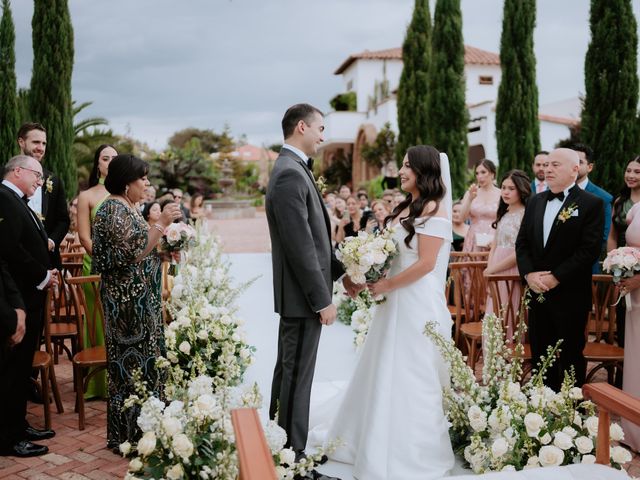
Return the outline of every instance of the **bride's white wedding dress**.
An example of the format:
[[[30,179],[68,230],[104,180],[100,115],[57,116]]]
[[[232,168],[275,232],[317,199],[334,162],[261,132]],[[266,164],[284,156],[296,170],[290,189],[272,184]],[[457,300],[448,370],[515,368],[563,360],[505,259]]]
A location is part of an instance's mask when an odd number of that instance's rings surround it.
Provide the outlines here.
[[[326,406],[312,416],[313,429],[310,441],[339,439],[344,443],[330,457],[335,460],[354,465],[354,477],[360,480],[388,480],[437,479],[447,475],[454,465],[454,457],[442,404],[442,388],[449,380],[448,369],[435,345],[423,332],[425,323],[430,320],[438,325],[438,331],[447,338],[451,335],[452,320],[446,304],[444,292],[452,231],[452,225],[448,219],[433,217],[420,226],[424,219],[416,219],[415,232],[409,249],[404,242],[407,232],[400,224],[394,227],[400,254],[392,261],[389,277],[393,276],[408,268],[418,259],[417,235],[427,235],[444,239],[434,269],[416,282],[386,294],[387,301],[376,308],[359,360],[337,411]]]

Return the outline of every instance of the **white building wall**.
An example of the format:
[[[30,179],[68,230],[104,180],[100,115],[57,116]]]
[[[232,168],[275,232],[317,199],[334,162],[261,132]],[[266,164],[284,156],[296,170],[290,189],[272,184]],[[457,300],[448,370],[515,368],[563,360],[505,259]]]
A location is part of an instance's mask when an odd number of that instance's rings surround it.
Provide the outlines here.
[[[488,100],[497,100],[498,90],[501,78],[501,70],[499,65],[483,65],[467,64],[465,67],[466,89],[466,104],[471,105]],[[481,77],[493,77],[493,84],[489,85],[479,83]]]
[[[389,93],[398,88],[399,80],[402,70],[402,60],[383,60],[359,59],[350,65],[342,74],[344,79],[345,91],[349,91],[348,88],[350,82],[352,87],[351,91],[355,91],[357,96],[357,111],[362,112],[366,112],[368,107],[369,97],[373,97],[376,82],[380,82],[386,77],[389,83]]]
[[[545,121],[540,121],[540,139],[541,149],[549,151],[553,150],[558,141],[568,138],[570,135],[570,130],[568,126],[562,124]]]

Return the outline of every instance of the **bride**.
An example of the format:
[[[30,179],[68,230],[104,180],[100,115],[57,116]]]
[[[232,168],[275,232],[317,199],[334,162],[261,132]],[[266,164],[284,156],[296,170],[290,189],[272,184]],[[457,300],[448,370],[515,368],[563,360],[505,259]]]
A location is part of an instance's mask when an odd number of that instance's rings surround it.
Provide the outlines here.
[[[451,218],[451,184],[447,157],[430,146],[415,146],[408,149],[399,173],[402,189],[408,193],[406,200],[398,205],[385,221],[387,228],[393,227],[400,254],[393,260],[388,277],[367,286],[374,295],[384,294],[387,301],[377,307],[358,362],[341,404],[328,430],[326,440],[340,439],[342,444],[330,457],[335,460],[354,465],[354,477],[361,480],[390,480],[435,479],[448,475],[454,464],[454,456],[448,433],[448,424],[442,407],[442,388],[448,381],[448,370],[436,347],[422,332],[427,321],[437,322],[439,333],[448,338],[451,334],[452,320],[446,305],[444,292],[452,231]]]

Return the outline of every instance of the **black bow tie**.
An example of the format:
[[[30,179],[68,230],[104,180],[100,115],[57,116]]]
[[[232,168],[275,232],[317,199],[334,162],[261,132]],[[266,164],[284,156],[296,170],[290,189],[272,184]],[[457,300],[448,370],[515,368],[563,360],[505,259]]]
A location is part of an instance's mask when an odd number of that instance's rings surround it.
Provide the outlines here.
[[[20,198],[22,199],[24,203],[28,205],[29,199],[27,196],[28,195],[24,195]]]
[[[310,170],[313,170],[314,159],[312,158],[308,158],[307,165]]]
[[[564,190],[557,193],[554,193],[549,190],[548,192],[548,196],[547,201],[552,201],[550,200],[557,199],[561,201],[561,202],[564,200],[565,196]]]

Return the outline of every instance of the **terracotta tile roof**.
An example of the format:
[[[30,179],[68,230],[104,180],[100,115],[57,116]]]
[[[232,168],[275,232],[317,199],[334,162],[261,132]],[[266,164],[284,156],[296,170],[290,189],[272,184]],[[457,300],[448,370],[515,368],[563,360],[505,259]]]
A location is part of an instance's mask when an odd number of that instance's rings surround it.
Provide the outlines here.
[[[350,56],[342,63],[334,73],[336,75],[343,73],[354,61],[361,59],[379,59],[383,60],[390,59],[402,59],[402,48],[390,48],[390,49],[371,51],[367,50]],[[465,45],[465,64],[500,65],[499,55],[495,53],[483,50],[478,48]]]
[[[577,126],[580,122],[579,119],[564,117],[557,116],[544,114],[539,114],[538,116],[540,121],[543,121],[565,125],[569,127]]]
[[[239,160],[244,161],[258,161],[266,159],[271,160],[275,160],[279,154],[265,148],[247,144],[239,147],[232,153],[233,157]]]

